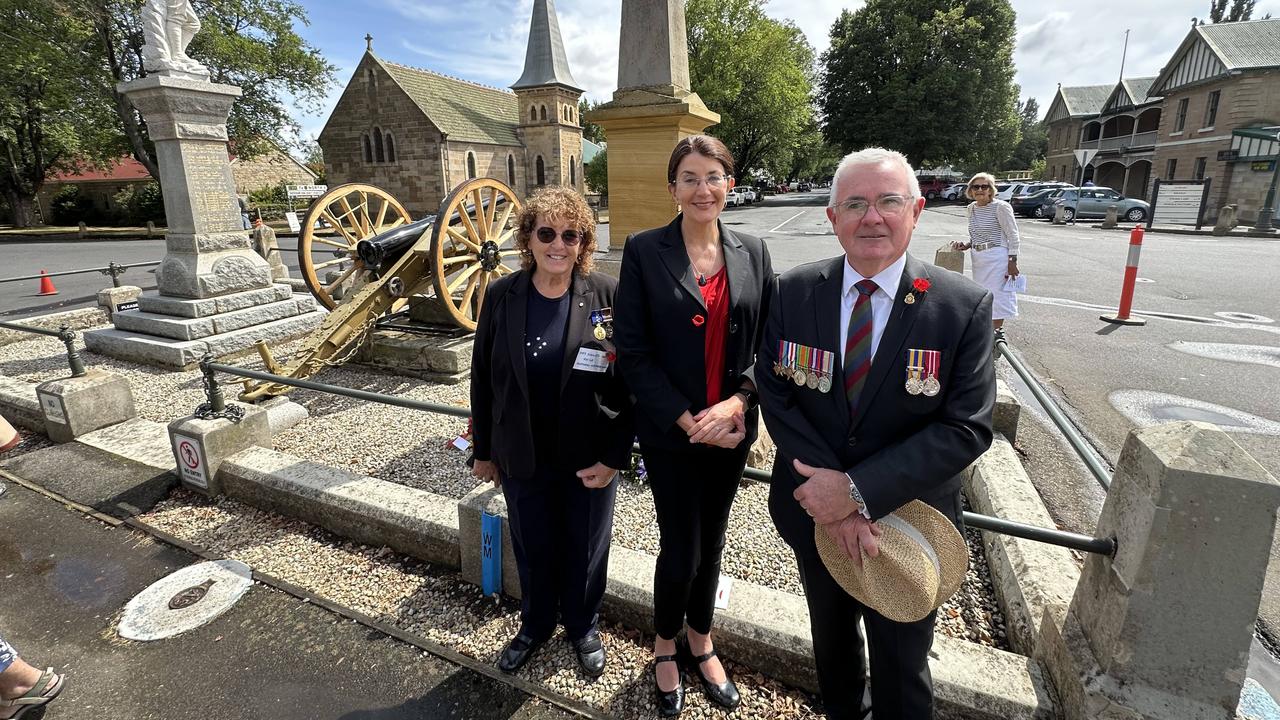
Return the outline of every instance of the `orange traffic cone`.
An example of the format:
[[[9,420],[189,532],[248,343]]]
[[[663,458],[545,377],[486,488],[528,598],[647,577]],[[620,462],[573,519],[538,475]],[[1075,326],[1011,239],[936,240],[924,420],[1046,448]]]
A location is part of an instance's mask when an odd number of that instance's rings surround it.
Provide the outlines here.
[[[46,296],[59,294],[54,286],[50,277],[48,277],[45,270],[41,270],[40,287],[37,296]]]

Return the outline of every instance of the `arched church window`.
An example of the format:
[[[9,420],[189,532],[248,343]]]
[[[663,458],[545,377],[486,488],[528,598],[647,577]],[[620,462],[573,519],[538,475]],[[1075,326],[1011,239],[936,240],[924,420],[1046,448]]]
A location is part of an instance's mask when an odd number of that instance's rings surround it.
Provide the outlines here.
[[[388,162],[393,164],[396,160],[394,139],[390,132],[385,132],[385,146],[387,163]]]
[[[530,112],[530,121],[532,122],[537,120],[537,108],[532,106],[531,105]]]
[[[576,169],[574,157],[570,156],[569,160],[570,180],[570,186],[576,188]]]
[[[474,152],[468,151],[466,156],[467,174],[468,179],[473,179],[477,177],[477,169],[476,158]]]
[[[367,132],[362,134],[362,140],[364,160],[367,163],[373,163],[373,158],[372,147],[369,134]]]
[[[513,155],[509,154],[507,160],[507,167],[509,183],[508,184],[514,189],[516,185],[516,168]]]
[[[376,127],[373,130],[374,159],[378,163],[382,163],[386,162],[383,138],[380,128]]]
[[[546,106],[540,106],[540,117],[541,121],[546,121],[547,117]]]
[[[536,183],[539,187],[546,184],[545,176],[545,168],[543,158],[539,155],[536,160]]]

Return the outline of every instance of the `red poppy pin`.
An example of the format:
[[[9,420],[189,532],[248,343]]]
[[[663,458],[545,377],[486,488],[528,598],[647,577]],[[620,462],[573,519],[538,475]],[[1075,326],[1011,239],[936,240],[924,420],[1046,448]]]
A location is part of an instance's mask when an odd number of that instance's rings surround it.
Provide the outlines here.
[[[705,319],[703,315],[699,314],[695,314],[692,318],[692,324],[696,327],[701,327],[705,323]]]
[[[616,353],[612,351],[609,351],[606,356],[607,362],[612,363],[616,360]]]
[[[930,280],[926,278],[920,277],[912,280],[912,291],[907,293],[904,299],[904,303],[910,305],[916,301],[915,293],[925,294],[931,286]]]

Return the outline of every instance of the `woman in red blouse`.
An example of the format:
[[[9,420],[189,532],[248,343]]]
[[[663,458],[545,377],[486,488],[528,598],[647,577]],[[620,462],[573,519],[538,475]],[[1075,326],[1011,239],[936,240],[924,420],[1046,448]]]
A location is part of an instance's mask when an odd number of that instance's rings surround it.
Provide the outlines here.
[[[728,190],[733,187],[734,160],[722,142],[709,136],[692,136],[677,143],[668,166],[669,192],[682,211],[669,225],[638,233],[626,240],[614,313],[618,366],[637,402],[637,432],[651,487],[661,536],[654,584],[656,682],[660,715],[677,716],[684,706],[684,686],[676,656],[679,631],[686,626],[688,636],[680,638],[680,654],[697,672],[710,699],[729,709],[738,705],[739,695],[715,653],[711,628],[728,516],[758,424],[754,376],[755,357],[775,279],[767,250],[760,239],[729,230],[719,220]]]

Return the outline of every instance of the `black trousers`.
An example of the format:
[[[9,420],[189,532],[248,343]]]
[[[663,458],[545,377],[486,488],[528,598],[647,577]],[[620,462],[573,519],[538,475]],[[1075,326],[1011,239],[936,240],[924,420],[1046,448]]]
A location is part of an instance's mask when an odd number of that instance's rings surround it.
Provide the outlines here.
[[[933,717],[933,689],[927,657],[932,644],[936,611],[924,619],[913,623],[899,623],[885,618],[849,595],[833,580],[811,542],[808,548],[795,550],[810,615],[812,638],[821,694],[827,717],[833,720],[859,719],[872,708],[875,717],[899,720],[927,720]],[[866,678],[863,656],[863,637],[858,620],[863,620],[869,639],[871,708],[864,705]]]
[[[641,448],[651,487],[660,534],[660,547],[654,581],[655,626],[659,637],[674,639],[683,624],[700,633],[711,632],[715,595],[719,581],[721,560],[729,514],[746,461],[748,448],[744,442],[743,447],[732,449],[698,446],[676,451],[658,448]]]
[[[558,615],[570,640],[581,638],[596,626],[606,585],[608,558],[617,478],[603,489],[587,489],[573,472],[539,469],[531,479],[505,478],[501,485],[506,501],[522,595],[521,631],[537,640],[548,638],[555,630]]]

